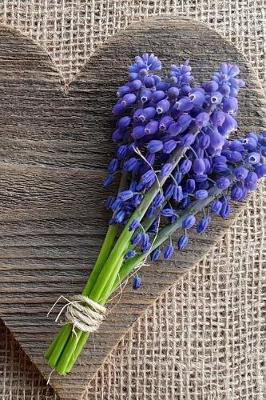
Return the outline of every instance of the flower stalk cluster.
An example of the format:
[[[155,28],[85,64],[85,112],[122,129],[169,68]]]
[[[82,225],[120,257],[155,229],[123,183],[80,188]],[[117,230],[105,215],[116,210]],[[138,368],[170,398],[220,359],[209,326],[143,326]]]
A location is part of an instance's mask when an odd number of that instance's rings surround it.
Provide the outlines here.
[[[230,139],[229,135],[237,130],[236,116],[238,109],[237,95],[244,82],[238,78],[239,69],[236,65],[222,64],[212,78],[199,86],[195,85],[188,61],[181,65],[173,65],[164,79],[157,73],[161,68],[161,61],[151,53],[136,57],[134,64],[129,67],[129,77],[127,82],[119,88],[117,93],[118,99],[113,108],[116,124],[112,137],[117,146],[116,155],[108,164],[108,173],[104,181],[105,188],[111,185],[115,174],[121,174],[121,183],[117,194],[108,198],[106,204],[112,213],[107,234],[95,265],[82,294],[103,305],[119,285],[133,273],[133,288],[138,289],[141,285],[141,277],[135,273],[148,257],[154,262],[163,259],[167,260],[172,258],[175,250],[182,251],[189,245],[189,231],[195,228],[198,234],[203,234],[210,225],[213,214],[225,218],[230,217],[230,201],[244,201],[249,192],[256,189],[257,181],[266,175],[266,167],[264,160],[266,153],[266,131],[260,134],[250,133],[243,139]],[[65,374],[70,371],[90,335],[77,329],[73,335],[73,325],[65,324],[45,355],[49,365],[61,374]]]

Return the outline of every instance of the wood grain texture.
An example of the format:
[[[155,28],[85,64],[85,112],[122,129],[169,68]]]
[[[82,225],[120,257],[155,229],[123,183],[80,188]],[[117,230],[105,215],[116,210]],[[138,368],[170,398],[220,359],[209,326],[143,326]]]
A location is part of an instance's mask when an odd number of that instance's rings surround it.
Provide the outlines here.
[[[241,133],[265,127],[265,104],[262,91],[243,57],[217,34],[206,27],[193,21],[170,18],[150,18],[144,22],[133,25],[110,40],[91,58],[82,72],[66,92],[58,74],[47,55],[28,39],[4,27],[0,28],[0,132],[1,139],[0,154],[0,316],[32,360],[46,377],[51,373],[44,361],[43,354],[57,329],[52,317],[48,320],[45,314],[60,295],[72,295],[81,291],[98,251],[106,229],[108,216],[103,204],[106,194],[101,185],[107,163],[115,149],[110,140],[113,125],[111,107],[115,100],[116,87],[125,80],[127,66],[134,56],[145,51],[155,52],[167,67],[189,58],[195,75],[198,81],[210,76],[222,61],[237,62],[241,68],[241,75],[249,85],[241,92],[239,120]],[[88,383],[113,347],[143,311],[149,305],[187,270],[202,258],[231,222],[218,219],[210,228],[207,235],[192,238],[192,242],[188,250],[177,254],[174,262],[161,263],[143,269],[143,288],[133,293],[129,284],[122,295],[114,300],[107,318],[99,330],[91,339],[71,374],[63,378],[53,374],[50,382],[63,400],[78,400]]]

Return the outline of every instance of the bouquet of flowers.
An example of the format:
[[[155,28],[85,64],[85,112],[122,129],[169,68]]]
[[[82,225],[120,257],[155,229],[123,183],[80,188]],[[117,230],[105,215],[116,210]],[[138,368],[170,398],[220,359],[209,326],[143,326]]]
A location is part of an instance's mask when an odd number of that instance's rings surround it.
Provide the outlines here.
[[[105,187],[111,185],[115,174],[122,175],[117,195],[108,198],[106,204],[112,215],[109,222],[109,227],[96,262],[82,294],[67,302],[64,325],[46,353],[47,363],[61,375],[70,372],[92,331],[97,330],[104,317],[106,303],[114,291],[129,277],[133,275],[133,286],[136,290],[141,284],[141,277],[137,273],[148,257],[154,262],[163,259],[170,260],[175,250],[181,251],[189,245],[189,231],[195,228],[199,235],[204,233],[211,222],[212,214],[225,218],[230,216],[230,201],[244,201],[249,192],[256,189],[257,181],[266,175],[266,165],[263,161],[266,154],[266,131],[260,134],[252,133],[241,139],[229,139],[229,135],[237,129],[236,115],[238,108],[237,95],[244,82],[238,78],[239,69],[236,65],[222,64],[212,78],[199,86],[194,85],[189,62],[179,65],[173,65],[165,78],[159,76],[157,71],[161,69],[161,61],[151,53],[135,57],[135,62],[129,68],[128,81],[117,90],[118,101],[112,109],[117,123],[112,137],[117,146],[116,156],[109,162],[107,178],[103,181]]]

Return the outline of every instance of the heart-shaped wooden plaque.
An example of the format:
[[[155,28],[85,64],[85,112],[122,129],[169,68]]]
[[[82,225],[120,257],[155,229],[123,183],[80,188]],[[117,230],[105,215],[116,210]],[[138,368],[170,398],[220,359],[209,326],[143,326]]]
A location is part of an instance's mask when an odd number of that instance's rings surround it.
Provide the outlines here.
[[[247,86],[240,95],[240,108],[239,119],[241,132],[260,129],[264,126],[265,106],[262,92],[243,56],[217,34],[203,25],[187,20],[169,18],[148,19],[141,23],[137,23],[108,41],[88,62],[82,72],[66,91],[55,68],[47,55],[30,40],[4,27],[0,28],[0,133],[1,137],[0,156],[0,269],[1,273],[0,296],[0,316],[44,376],[48,377],[50,371],[44,361],[43,354],[58,328],[52,318],[47,319],[46,314],[59,295],[77,294],[81,291],[100,246],[107,226],[108,215],[103,205],[106,194],[101,185],[106,166],[114,150],[111,140],[112,124],[111,107],[115,100],[116,87],[125,81],[127,66],[135,55],[145,52],[153,52],[161,58],[165,67],[189,58],[197,80],[208,79],[221,61],[236,62],[241,66],[241,77],[247,81]],[[148,305],[180,277],[188,267],[192,267],[208,250],[227,227],[229,223],[220,219],[213,223],[207,235],[200,237],[195,235],[188,250],[177,254],[174,262],[162,263],[143,268],[143,288],[134,293],[129,284],[123,294],[114,300],[107,318],[97,333],[93,335],[87,347],[70,375],[63,377],[53,374],[50,382],[62,399],[78,399],[109,352]]]

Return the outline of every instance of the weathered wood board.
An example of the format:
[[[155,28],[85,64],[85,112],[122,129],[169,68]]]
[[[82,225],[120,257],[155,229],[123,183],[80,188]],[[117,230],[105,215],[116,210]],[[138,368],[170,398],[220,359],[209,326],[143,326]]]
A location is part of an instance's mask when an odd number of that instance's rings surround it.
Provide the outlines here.
[[[240,110],[239,119],[241,133],[265,127],[265,105],[262,92],[244,58],[215,32],[198,23],[169,17],[150,19],[132,26],[108,41],[88,62],[82,72],[66,91],[55,68],[47,55],[30,40],[4,27],[0,29],[0,216],[0,316],[32,360],[46,378],[50,372],[44,361],[43,354],[58,328],[53,321],[54,313],[49,320],[45,315],[59,295],[72,295],[80,292],[99,249],[107,225],[108,215],[103,205],[106,194],[101,185],[107,163],[114,149],[111,139],[112,126],[111,107],[115,100],[116,87],[124,81],[128,64],[134,56],[145,51],[152,52],[159,56],[167,67],[189,58],[197,80],[209,77],[222,61],[237,62],[241,68],[241,75],[248,83],[240,96]],[[114,300],[115,305],[98,332],[94,334],[71,374],[63,378],[53,373],[50,382],[62,399],[77,400],[111,349],[148,305],[200,259],[214,243],[231,221],[223,221],[219,219],[212,226],[206,236],[194,237],[188,250],[177,254],[175,261],[153,265],[143,270],[143,288],[133,293],[131,285],[127,286],[122,295]]]

